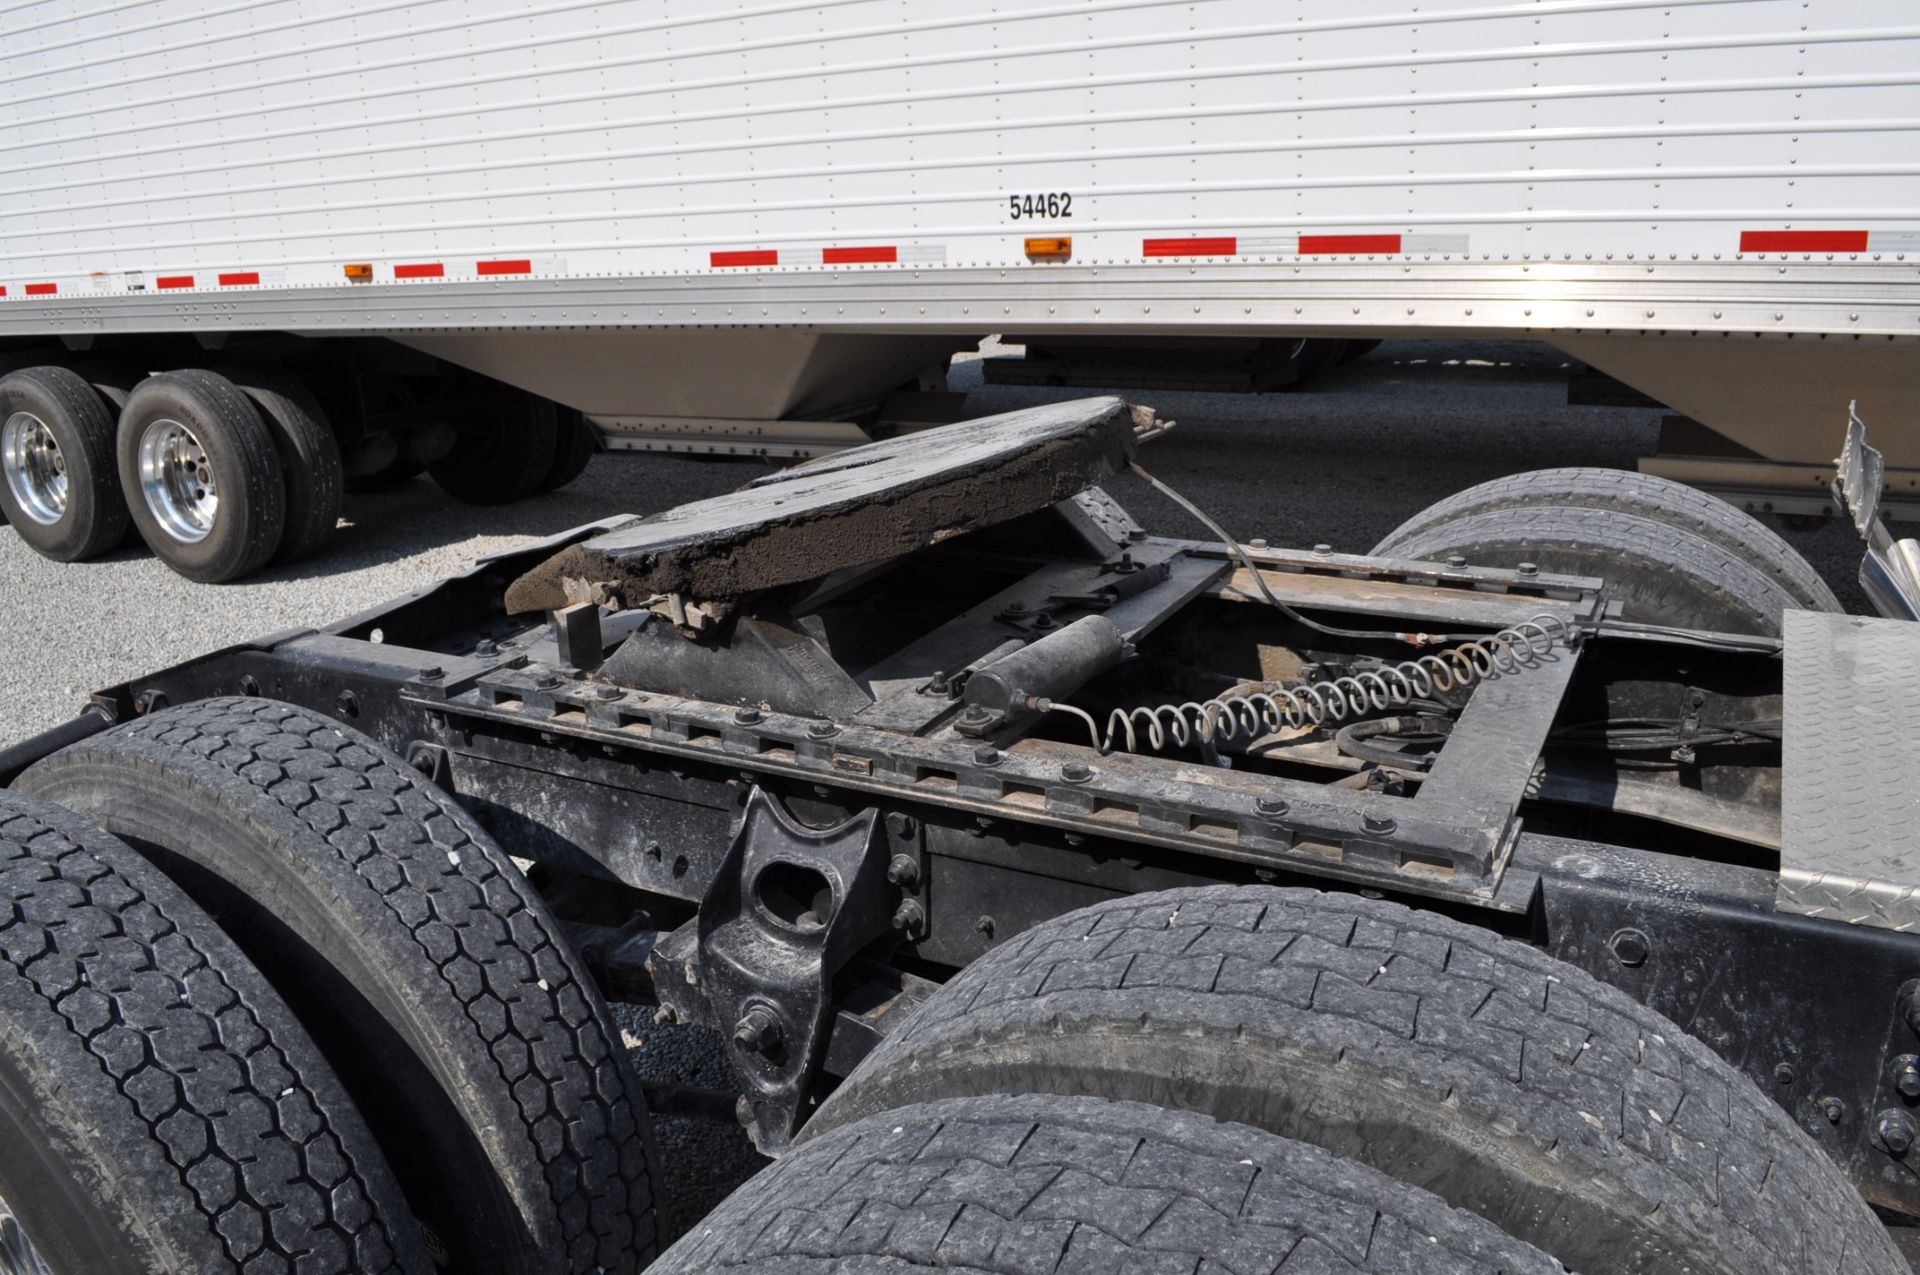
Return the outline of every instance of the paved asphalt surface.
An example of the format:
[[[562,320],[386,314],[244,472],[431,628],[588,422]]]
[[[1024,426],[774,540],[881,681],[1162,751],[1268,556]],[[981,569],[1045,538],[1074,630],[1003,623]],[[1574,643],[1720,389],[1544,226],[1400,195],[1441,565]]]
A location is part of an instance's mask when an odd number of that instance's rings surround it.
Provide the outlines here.
[[[1561,465],[1630,467],[1655,446],[1657,412],[1566,406],[1564,357],[1536,343],[1392,343],[1326,376],[1307,393],[1258,396],[1134,392],[1180,426],[1150,448],[1143,463],[1241,537],[1363,553],[1409,515],[1446,494],[1503,474]],[[198,586],[172,574],[139,548],[84,564],[53,564],[31,554],[6,530],[0,537],[0,744],[44,728],[78,711],[88,691],[220,646],[289,627],[323,624],[462,568],[478,556],[610,514],[652,511],[731,489],[762,471],[752,463],[602,455],[579,481],[560,493],[497,511],[458,506],[423,478],[389,494],[350,499],[339,539],[320,559],[227,586]],[[689,1225],[759,1163],[737,1129],[670,1120],[659,1130],[669,1169],[669,1235]],[[723,1054],[712,1037],[684,1028],[654,1028],[646,1011],[621,1015],[638,1066],[646,1076],[708,1086],[727,1084]],[[1850,609],[1864,609],[1854,582],[1858,543],[1841,523],[1796,529],[1773,524],[1820,568]],[[969,408],[977,416],[1074,396],[1077,392],[981,387],[977,363],[956,366],[954,388],[978,389]],[[1110,488],[1149,529],[1183,535],[1203,534],[1178,510],[1129,476]]]

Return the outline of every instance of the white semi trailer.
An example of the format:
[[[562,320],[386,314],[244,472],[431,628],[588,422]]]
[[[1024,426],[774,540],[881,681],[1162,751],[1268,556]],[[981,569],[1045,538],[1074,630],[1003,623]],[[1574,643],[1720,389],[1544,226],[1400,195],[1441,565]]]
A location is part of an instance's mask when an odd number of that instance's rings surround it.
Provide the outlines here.
[[[63,558],[103,551],[132,523],[164,559],[198,578],[228,579],[324,540],[345,478],[377,481],[428,467],[456,496],[498,502],[567,480],[594,446],[815,453],[880,420],[940,420],[939,374],[950,354],[995,331],[1055,339],[1293,341],[1303,336],[1536,335],[1706,425],[1696,456],[1650,459],[1648,469],[1706,484],[1825,502],[1834,420],[1856,399],[1886,452],[1889,509],[1920,496],[1920,18],[1903,0],[1188,0],[882,0],[694,5],[657,0],[265,0],[259,3],[43,1],[0,8],[0,351],[7,517],[37,549]]]

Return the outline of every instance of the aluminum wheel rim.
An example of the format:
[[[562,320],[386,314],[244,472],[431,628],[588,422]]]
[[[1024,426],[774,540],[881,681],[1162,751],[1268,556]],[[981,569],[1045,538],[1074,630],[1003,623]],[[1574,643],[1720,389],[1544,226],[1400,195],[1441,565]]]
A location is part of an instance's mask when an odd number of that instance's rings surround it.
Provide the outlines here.
[[[181,543],[197,543],[209,536],[218,513],[219,497],[207,452],[193,433],[178,421],[162,418],[149,423],[141,434],[138,450],[138,465],[142,491],[148,509],[165,534]]]
[[[69,487],[65,459],[52,432],[41,418],[27,411],[16,411],[0,427],[0,468],[4,468],[7,486],[15,504],[30,520],[41,525],[52,525],[63,517],[67,507]]]
[[[0,1275],[52,1275],[51,1271],[40,1258],[33,1244],[4,1198],[0,1196]]]

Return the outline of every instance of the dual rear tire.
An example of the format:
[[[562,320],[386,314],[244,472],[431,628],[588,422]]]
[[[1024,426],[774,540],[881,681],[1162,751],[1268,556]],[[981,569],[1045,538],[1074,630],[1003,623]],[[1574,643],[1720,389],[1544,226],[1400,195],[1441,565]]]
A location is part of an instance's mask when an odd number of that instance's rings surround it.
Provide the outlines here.
[[[709,1224],[666,1254],[660,1269],[804,1269],[788,1254],[863,1255],[882,1232],[889,1259],[873,1269],[909,1269],[900,1234],[967,1235],[966,1211],[921,1219],[907,1205],[1000,1202],[998,1242],[1039,1247],[1039,1269],[1059,1269],[1040,1225],[1074,1219],[1068,1197],[1036,1215],[1026,1212],[1063,1182],[1099,1198],[1091,1222],[1141,1261],[1169,1248],[1170,1236],[1134,1219],[1170,1218],[1184,1188],[1204,1194],[1234,1172],[1255,1166],[1322,1243],[1333,1225],[1394,1218],[1379,1235],[1398,1237],[1412,1203],[1473,1225],[1478,1257],[1455,1249],[1425,1220],[1428,1261],[1391,1250],[1340,1252],[1324,1269],[1455,1271],[1566,1269],[1652,1275],[1909,1275],[1904,1262],[1840,1169],[1780,1109],[1711,1050],[1627,995],[1529,946],[1390,902],[1276,887],[1201,887],[1107,901],[1026,930],[965,968],[896,1028],[807,1122],[798,1153],[721,1210],[733,1227]],[[792,1196],[817,1189],[825,1225],[864,1196],[918,1190],[916,1197],[876,1199],[829,1236],[781,1218]],[[1208,1128],[1244,1151],[1209,1156],[1197,1141]],[[1022,1160],[1037,1145],[1055,1157],[1042,1165]],[[972,1176],[946,1167],[972,1157]]]
[[[270,369],[243,365],[214,370],[181,370],[137,378],[108,369],[27,368],[0,378],[0,510],[32,549],[57,561],[80,561],[114,549],[132,529],[171,569],[197,582],[218,583],[313,556],[330,540],[338,524],[347,482],[338,440],[319,402],[297,378]],[[462,502],[491,506],[555,490],[577,477],[595,453],[596,437],[580,413],[521,391],[500,387],[495,405],[480,418],[465,423],[452,450],[428,466],[439,485]],[[400,455],[392,476],[403,480],[420,466]]]
[[[452,1269],[544,1275],[631,1275],[654,1251],[651,1135],[645,1104],[601,997],[545,905],[507,857],[455,802],[375,741],[339,723],[268,700],[215,699],[156,713],[68,748],[24,772],[15,787],[87,816],[137,848],[212,916],[287,1000],[363,1113],[433,1248]]]
[[[1598,468],[1564,468],[1523,473],[1480,484],[1432,505],[1398,527],[1371,550],[1373,556],[1434,561],[1463,557],[1470,565],[1511,568],[1527,561],[1550,573],[1603,579],[1627,621],[1728,633],[1779,635],[1786,610],[1841,611],[1837,598],[1806,559],[1761,522],[1713,496],[1657,476]]]

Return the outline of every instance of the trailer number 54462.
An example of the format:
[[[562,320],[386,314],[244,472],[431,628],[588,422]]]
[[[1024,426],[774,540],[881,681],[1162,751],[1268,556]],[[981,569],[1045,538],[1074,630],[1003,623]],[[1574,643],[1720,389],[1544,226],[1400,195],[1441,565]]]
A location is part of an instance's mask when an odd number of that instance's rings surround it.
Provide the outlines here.
[[[1010,219],[1048,219],[1072,217],[1072,194],[1064,192],[1051,192],[1042,194],[1009,195]]]

